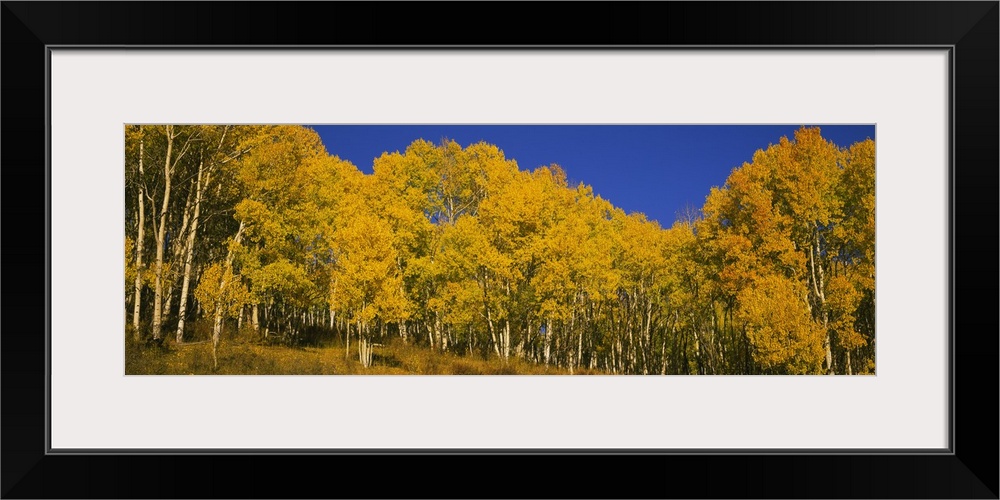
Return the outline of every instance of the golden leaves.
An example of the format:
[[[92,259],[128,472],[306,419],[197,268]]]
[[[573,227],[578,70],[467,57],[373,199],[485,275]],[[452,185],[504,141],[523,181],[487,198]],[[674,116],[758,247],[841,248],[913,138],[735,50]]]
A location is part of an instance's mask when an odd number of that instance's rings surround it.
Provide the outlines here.
[[[576,335],[577,363],[589,356],[608,356],[621,367],[624,355],[632,370],[667,370],[697,369],[702,373],[740,370],[776,373],[816,373],[824,369],[826,335],[834,339],[834,351],[859,350],[873,341],[875,147],[870,140],[842,150],[823,138],[818,129],[803,129],[754,154],[752,161],[734,169],[723,187],[711,188],[701,212],[665,229],[641,214],[627,214],[599,196],[588,185],[568,186],[566,171],[554,164],[524,172],[495,145],[482,142],[463,147],[454,142],[413,141],[404,152],[385,153],[374,161],[374,174],[365,175],[348,162],[327,154],[315,133],[299,126],[234,128],[242,156],[227,157],[226,199],[212,207],[235,218],[207,228],[214,259],[234,221],[247,225],[241,246],[234,249],[234,268],[224,274],[218,263],[205,268],[195,293],[206,309],[273,300],[313,313],[328,307],[340,317],[366,324],[411,321],[411,325],[475,337],[500,323],[528,343],[543,321],[563,336]],[[126,279],[143,270],[132,269],[126,240]]]
[[[224,317],[234,317],[238,312],[240,308],[248,303],[250,298],[249,291],[239,275],[234,274],[232,268],[224,269],[223,265],[216,263],[208,266],[203,272],[194,293],[196,298],[202,305],[203,312],[207,318],[214,315],[217,308],[222,308]]]
[[[827,328],[836,335],[839,349],[851,350],[866,345],[865,336],[854,327],[865,297],[874,295],[874,143],[868,140],[843,150],[821,137],[819,128],[800,128],[792,141],[784,137],[776,144],[755,153],[752,161],[733,171],[723,188],[713,188],[706,201],[703,220],[697,222],[698,241],[704,252],[700,261],[710,268],[722,297],[736,297],[736,315],[742,323],[754,349],[754,360],[770,369],[797,372],[812,372]]]
[[[737,295],[736,319],[743,324],[747,335],[754,347],[754,359],[765,369],[797,374],[810,373],[819,373],[823,359],[823,330],[812,320],[805,301],[806,292],[802,284],[776,275],[768,275],[754,279],[752,285],[740,291]]]

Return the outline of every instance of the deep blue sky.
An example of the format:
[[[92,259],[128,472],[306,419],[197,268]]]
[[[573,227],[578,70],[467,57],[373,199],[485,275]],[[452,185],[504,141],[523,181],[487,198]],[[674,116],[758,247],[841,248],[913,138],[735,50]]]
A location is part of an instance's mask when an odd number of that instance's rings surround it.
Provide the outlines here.
[[[350,161],[366,173],[371,173],[373,160],[384,152],[403,151],[413,141],[420,138],[436,143],[445,138],[454,140],[464,147],[481,140],[497,145],[508,159],[515,159],[522,170],[532,170],[539,166],[556,163],[563,167],[572,186],[582,182],[592,186],[595,192],[627,212],[642,212],[665,227],[670,226],[687,205],[700,209],[712,186],[722,186],[733,168],[751,160],[755,151],[778,142],[781,136],[792,138],[799,125],[324,125],[309,125],[319,133],[329,153]],[[875,125],[819,125],[823,136],[842,147],[875,136]]]

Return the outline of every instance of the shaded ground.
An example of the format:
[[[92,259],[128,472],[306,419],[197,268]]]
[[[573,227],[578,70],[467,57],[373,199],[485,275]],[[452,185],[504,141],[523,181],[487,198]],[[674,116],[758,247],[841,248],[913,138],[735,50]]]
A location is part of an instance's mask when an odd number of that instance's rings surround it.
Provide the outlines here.
[[[213,370],[212,350],[211,343],[207,342],[185,345],[179,345],[169,342],[162,347],[142,347],[130,341],[126,342],[125,372],[130,375],[147,374],[186,375],[191,374],[252,375],[332,375],[336,374],[409,375],[421,374],[488,375],[523,375],[570,374],[567,370],[511,359],[506,364],[495,358],[489,359],[430,351],[427,347],[409,345],[396,340],[374,350],[372,367],[364,368],[358,360],[357,350],[354,341],[346,357],[343,345],[333,344],[310,347],[293,347],[266,345],[251,342],[225,341],[219,345],[219,370]]]

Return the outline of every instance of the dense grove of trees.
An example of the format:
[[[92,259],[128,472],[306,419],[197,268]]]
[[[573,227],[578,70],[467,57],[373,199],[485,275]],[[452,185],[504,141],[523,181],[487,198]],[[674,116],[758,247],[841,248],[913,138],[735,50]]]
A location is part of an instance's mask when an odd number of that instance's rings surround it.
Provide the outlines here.
[[[640,214],[626,214],[583,184],[572,186],[557,164],[524,171],[494,145],[415,141],[403,152],[387,153],[375,160],[371,176],[326,151],[314,130],[297,126],[126,126],[126,328],[136,340],[184,342],[193,319],[211,325],[214,345],[218,345],[223,329],[237,327],[263,338],[295,338],[309,331],[326,331],[368,366],[373,345],[391,337],[432,349],[625,374],[853,374],[874,372],[875,145],[870,139],[843,149],[823,139],[819,129],[804,128],[755,154],[751,162],[733,170],[724,187],[712,188],[701,211],[665,229]]]

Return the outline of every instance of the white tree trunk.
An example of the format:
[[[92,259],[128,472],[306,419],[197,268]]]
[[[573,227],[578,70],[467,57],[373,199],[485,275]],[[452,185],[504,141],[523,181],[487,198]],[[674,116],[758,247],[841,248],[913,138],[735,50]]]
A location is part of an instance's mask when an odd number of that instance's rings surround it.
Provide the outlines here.
[[[156,238],[156,255],[155,278],[154,309],[151,328],[153,340],[159,340],[161,335],[163,283],[163,262],[167,216],[171,186],[171,160],[174,136],[172,124],[166,126],[167,147],[164,165],[165,184],[159,226]]]
[[[446,352],[448,351],[450,331],[446,331],[442,329],[440,324],[438,321],[437,325],[437,329],[439,336],[440,343],[442,352]]]
[[[660,374],[665,375],[667,371],[668,361],[666,350],[666,335],[663,335],[661,342],[661,370]]]
[[[350,323],[347,321],[345,331],[345,360],[348,359],[350,347]]]
[[[372,358],[372,348],[373,350],[369,337],[368,325],[358,324],[359,340],[359,360],[363,367],[367,368],[371,366]]]
[[[214,369],[218,369],[218,346],[220,338],[220,334],[222,329],[222,314],[217,311],[214,317],[212,344],[212,352]]]
[[[500,350],[500,347],[495,330],[494,323],[492,319],[491,312],[487,306],[486,313],[488,326],[491,337],[492,342],[495,352],[499,358],[503,357]]]
[[[439,316],[437,312],[435,312],[434,327],[434,337],[433,342],[437,349],[438,348],[443,352],[447,349],[447,345],[442,332],[442,324],[440,320]]]
[[[233,247],[239,245],[245,227],[244,222],[241,222],[238,231],[234,238],[233,244],[228,250],[222,274],[220,281],[219,294],[220,299],[217,303],[215,309],[212,339],[213,357],[215,368],[218,368],[217,351],[221,336],[223,316],[225,305],[222,301],[221,298],[227,285],[226,277],[232,267],[233,253]]]
[[[827,374],[834,374],[832,350],[832,341],[828,325],[828,314],[825,305],[825,298],[823,278],[823,270],[822,263],[817,265],[814,255],[819,253],[819,233],[817,228],[814,232],[814,244],[810,246],[810,263],[814,290],[820,302],[823,318],[823,324],[825,335],[823,344],[825,351]]]
[[[192,193],[196,191],[194,190],[188,192],[183,211],[182,222],[176,236],[173,240],[173,247],[170,256],[170,262],[175,263],[183,262],[186,254],[188,235],[188,230],[192,217],[193,206]],[[172,310],[172,301],[174,297],[172,293],[173,287],[177,284],[177,280],[182,277],[182,269],[177,266],[171,266],[170,271],[168,276],[164,278],[166,283],[165,298],[165,304],[163,307],[163,314],[166,315]],[[168,217],[168,224],[171,222]]]
[[[136,245],[136,255],[135,259],[136,265],[135,290],[134,296],[133,317],[134,337],[136,341],[140,340],[140,315],[142,282],[143,266],[142,268],[144,236],[145,215],[143,155],[144,149],[144,141],[140,139],[139,157],[138,196],[139,206],[138,233]]]
[[[259,307],[257,303],[252,304],[252,326],[255,334],[259,334]]]
[[[552,327],[551,318],[546,323],[546,328],[544,340],[544,362],[547,366],[550,362],[551,347]]]
[[[510,355],[511,347],[511,343],[510,324],[509,320],[505,320],[505,325],[503,333],[502,331],[503,353],[503,359],[508,360]]]
[[[646,375],[650,372],[648,368],[649,364],[647,353],[651,345],[651,336],[652,314],[653,309],[651,300],[647,299],[644,334],[644,344],[641,348],[643,367],[643,374]]]

